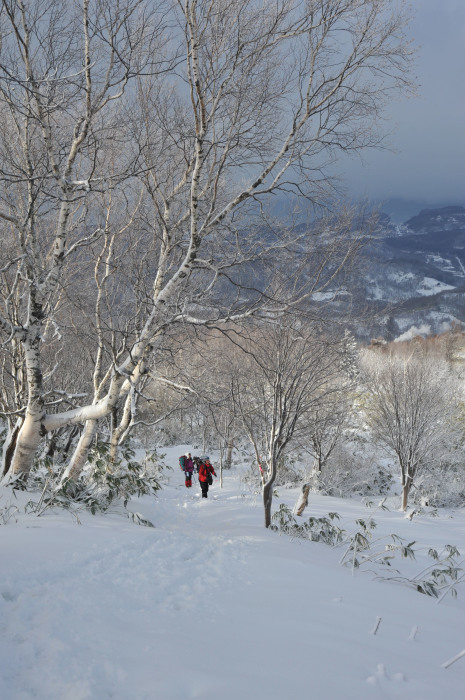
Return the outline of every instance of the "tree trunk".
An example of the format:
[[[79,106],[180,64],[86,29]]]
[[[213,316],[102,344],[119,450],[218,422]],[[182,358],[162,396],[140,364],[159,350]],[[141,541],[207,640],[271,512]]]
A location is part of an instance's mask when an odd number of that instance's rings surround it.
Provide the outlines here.
[[[207,449],[206,445],[207,443],[207,432],[208,428],[205,422],[204,423],[203,427],[202,442],[202,454],[205,454]]]
[[[28,410],[21,428],[18,435],[9,474],[12,478],[20,476],[26,478],[30,471],[42,437],[42,413],[34,410],[30,411]]]
[[[272,477],[264,484],[263,489],[263,498],[265,517],[265,526],[266,528],[270,527],[271,523],[271,511],[273,495],[273,487],[276,476],[275,472]]]
[[[220,480],[219,484],[220,488],[223,488],[223,447],[220,448],[219,465]]]
[[[227,450],[224,464],[224,468],[226,469],[230,469],[231,468],[232,458],[233,447],[234,448],[232,437],[227,442]]]
[[[22,425],[23,419],[19,418],[16,422],[13,428],[9,431],[3,446],[2,465],[2,470],[0,474],[0,477],[5,477],[11,468],[11,464],[16,447],[17,439]]]
[[[75,424],[69,432],[68,438],[64,447],[63,448],[62,453],[64,458],[66,458],[70,450],[73,440],[77,435],[79,432],[79,428]]]
[[[55,454],[60,434],[60,432],[56,432],[50,439],[48,446],[45,452],[45,457],[48,458],[53,458]]]
[[[302,486],[301,493],[298,500],[296,514],[301,517],[305,509],[308,505],[308,500],[311,484],[307,483]]]
[[[133,399],[132,392],[130,392],[127,397],[125,403],[122,416],[119,425],[113,424],[114,428],[110,440],[109,459],[112,465],[116,463],[118,454],[118,447],[120,439],[127,430],[129,426],[132,417],[131,408]]]
[[[62,483],[68,479],[74,482],[78,477],[87,460],[89,449],[96,432],[97,426],[97,420],[88,420],[85,425],[84,429],[79,440],[72,458],[61,479]]]
[[[402,493],[402,499],[401,510],[405,512],[407,510],[408,498],[413,482],[412,470],[409,461],[406,467],[401,469],[402,479],[401,477]]]
[[[43,383],[39,345],[40,345],[40,336],[36,328],[40,326],[39,318],[40,314],[40,309],[35,311],[37,316],[32,325],[31,335],[24,340],[24,347],[27,379],[28,383],[28,403],[24,420],[18,434],[14,451],[8,475],[13,478],[19,476],[26,478],[32,467],[41,439],[46,432],[43,425],[44,412],[43,403]]]
[[[407,478],[403,486],[402,493],[402,504],[401,508],[404,512],[407,510],[408,498],[410,490],[412,484],[412,480],[409,478]]]
[[[118,424],[118,409],[119,408],[115,407],[111,410],[110,417],[110,432],[112,436],[114,431],[117,428]]]

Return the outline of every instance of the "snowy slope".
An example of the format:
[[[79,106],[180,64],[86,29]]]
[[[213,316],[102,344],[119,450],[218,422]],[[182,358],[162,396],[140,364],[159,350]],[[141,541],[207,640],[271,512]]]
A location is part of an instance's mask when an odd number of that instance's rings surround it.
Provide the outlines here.
[[[207,500],[198,499],[198,484],[189,491],[182,486],[181,473],[175,467],[169,484],[155,501],[145,497],[131,506],[154,522],[155,528],[138,527],[119,515],[95,516],[80,512],[80,524],[68,513],[49,513],[40,518],[21,515],[0,528],[0,699],[5,700],[182,700],[193,697],[208,700],[284,700],[295,697],[311,700],[373,700],[391,698],[462,700],[465,696],[465,656],[446,669],[441,665],[465,649],[465,585],[456,600],[448,596],[441,603],[398,584],[375,581],[369,572],[353,572],[339,565],[342,549],[288,538],[264,529],[260,498],[247,491],[235,474],[227,475],[222,491],[216,481]],[[453,544],[465,550],[465,511],[441,513],[439,517],[415,517],[410,521],[396,510],[375,513],[378,536],[394,532],[423,547]],[[368,511],[360,502],[312,496],[308,514],[320,516],[336,510],[342,517],[342,526],[349,529],[357,517],[367,517]],[[275,505],[282,501],[294,506],[296,491],[281,489]],[[423,561],[405,563],[411,573],[422,569]],[[0,509],[9,503],[9,495],[3,490]],[[175,449],[167,459],[175,466]]]

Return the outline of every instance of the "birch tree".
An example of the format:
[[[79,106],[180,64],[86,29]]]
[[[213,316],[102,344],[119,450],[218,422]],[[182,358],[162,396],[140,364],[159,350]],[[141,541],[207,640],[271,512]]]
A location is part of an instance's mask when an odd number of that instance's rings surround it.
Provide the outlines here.
[[[24,377],[16,380],[27,399],[17,410],[16,430],[12,426],[4,453],[3,474],[27,476],[43,435],[67,425],[86,425],[65,477],[77,477],[99,421],[123,406],[129,406],[169,329],[179,324],[206,326],[226,324],[245,318],[279,313],[324,287],[313,274],[310,286],[305,268],[316,253],[308,229],[264,228],[261,224],[270,194],[291,191],[306,202],[326,201],[335,186],[327,171],[339,153],[354,153],[379,144],[379,116],[386,101],[407,88],[411,50],[403,31],[408,19],[401,1],[394,6],[387,0],[280,0],[258,4],[252,0],[166,0],[156,4],[135,0],[71,3],[50,1],[44,10],[42,3],[3,0],[2,7],[3,40],[0,55],[0,109],[6,117],[2,146],[2,182],[0,218],[13,242],[13,256],[3,269],[13,293],[18,293],[20,317],[11,311],[12,291],[6,290],[0,324],[8,351],[17,343],[24,362]],[[65,284],[64,267],[71,264],[77,251],[110,232],[104,216],[92,207],[94,189],[115,191],[119,188],[127,203],[128,225],[119,231],[151,240],[144,313],[119,352],[106,365],[92,400],[62,411],[59,405],[48,411],[44,398],[43,341],[45,330],[52,332],[57,295]],[[252,282],[254,265],[271,266],[280,258],[288,264],[299,257],[294,281],[271,287],[271,271],[260,286]],[[342,267],[354,248],[349,247],[338,263]]]
[[[259,328],[259,334],[247,348],[249,362],[238,375],[236,381],[236,403],[246,432],[254,448],[257,461],[263,470],[262,487],[265,521],[265,527],[270,527],[273,489],[279,469],[290,446],[303,443],[308,435],[308,422],[322,396],[328,396],[339,390],[334,378],[338,371],[338,344],[325,337],[316,338],[313,327],[296,326],[279,323],[273,328]]]
[[[118,133],[118,114],[114,105],[122,98],[129,83],[144,67],[144,51],[156,50],[154,18],[138,1],[127,0],[117,5],[104,1],[97,4],[84,0],[82,5],[52,0],[47,3],[4,0],[1,6],[2,39],[0,55],[0,109],[5,122],[0,145],[1,170],[0,213],[5,238],[11,246],[11,253],[3,268],[3,312],[0,321],[7,349],[22,366],[21,391],[16,393],[21,405],[16,407],[18,419],[7,440],[2,473],[27,474],[42,437],[48,430],[66,425],[66,419],[48,426],[45,399],[43,350],[45,335],[54,332],[54,310],[63,288],[65,268],[73,255],[105,232],[98,215],[92,204],[94,191],[109,188],[105,156],[114,153],[112,141]],[[120,157],[116,181],[127,176],[127,161]]]

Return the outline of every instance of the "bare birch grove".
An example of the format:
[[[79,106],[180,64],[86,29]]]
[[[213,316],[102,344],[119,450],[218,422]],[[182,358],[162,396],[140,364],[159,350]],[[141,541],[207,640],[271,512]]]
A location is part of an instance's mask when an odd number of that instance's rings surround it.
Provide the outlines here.
[[[111,445],[115,451],[133,419],[139,392],[173,328],[183,325],[221,325],[252,316],[275,315],[329,283],[307,273],[307,265],[320,265],[308,231],[263,226],[268,197],[278,191],[291,192],[306,202],[326,201],[334,186],[327,169],[339,155],[379,145],[377,128],[384,104],[409,86],[408,72],[412,53],[404,32],[408,19],[403,4],[382,0],[280,0],[258,3],[253,0],[127,0],[41,1],[3,0],[0,7],[0,110],[3,128],[0,137],[0,217],[3,245],[0,254],[0,322],[4,384],[1,409],[9,425],[1,472],[7,479],[27,477],[45,435],[73,425],[85,426],[63,478],[78,477],[99,422],[113,415]],[[288,263],[299,256],[295,281],[278,284],[266,271],[282,259]],[[342,248],[333,277],[353,254],[351,245]],[[83,360],[83,377],[72,371],[77,344]],[[253,283],[254,264],[264,271],[263,285]],[[69,380],[56,381],[65,364]],[[89,337],[78,339],[81,321]]]

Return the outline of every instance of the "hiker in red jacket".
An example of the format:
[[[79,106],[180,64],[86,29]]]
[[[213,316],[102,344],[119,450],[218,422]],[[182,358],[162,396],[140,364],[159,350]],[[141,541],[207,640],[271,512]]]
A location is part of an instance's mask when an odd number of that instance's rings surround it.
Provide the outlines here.
[[[202,493],[202,498],[208,498],[208,493],[209,485],[213,484],[213,474],[216,478],[216,473],[212,465],[211,465],[209,457],[205,457],[200,464],[198,474],[199,482],[201,487]]]

